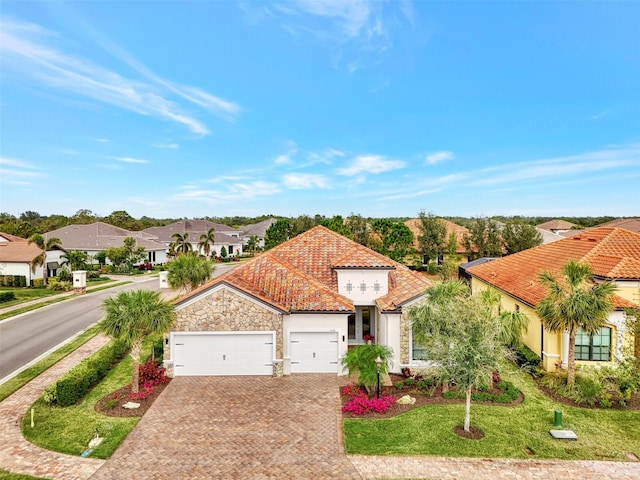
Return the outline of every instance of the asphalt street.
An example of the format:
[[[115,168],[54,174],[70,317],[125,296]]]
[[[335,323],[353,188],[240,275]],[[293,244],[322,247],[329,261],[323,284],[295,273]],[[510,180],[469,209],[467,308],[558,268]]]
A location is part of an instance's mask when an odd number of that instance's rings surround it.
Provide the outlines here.
[[[159,281],[157,277],[153,277],[141,281],[75,297],[16,316],[0,322],[0,382],[7,377],[11,377],[40,357],[75,336],[100,320],[103,315],[102,304],[105,299],[121,291],[139,289],[159,290]]]

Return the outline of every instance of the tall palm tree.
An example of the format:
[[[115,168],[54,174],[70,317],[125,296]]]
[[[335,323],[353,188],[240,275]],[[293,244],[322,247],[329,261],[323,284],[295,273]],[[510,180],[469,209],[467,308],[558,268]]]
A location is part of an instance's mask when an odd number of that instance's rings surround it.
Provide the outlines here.
[[[28,244],[35,243],[40,249],[42,252],[31,261],[31,270],[33,274],[38,266],[43,266],[43,284],[47,285],[47,271],[46,252],[56,247],[61,247],[62,243],[59,238],[53,237],[46,239],[40,234],[33,234],[28,240]]]
[[[184,253],[188,253],[192,251],[193,247],[189,240],[189,233],[179,234],[181,233],[174,233],[171,237],[175,239],[174,246],[175,250],[177,254]]]
[[[611,282],[596,283],[592,281],[592,270],[588,264],[572,260],[563,266],[560,279],[555,278],[553,274],[547,271],[540,273],[539,281],[548,289],[548,295],[536,306],[536,311],[546,329],[552,332],[569,332],[569,344],[567,374],[567,384],[572,386],[575,382],[575,342],[578,329],[590,334],[596,333],[604,324],[609,314],[613,309],[612,299],[616,286]]]
[[[197,246],[198,247],[198,251],[202,251],[206,257],[209,257],[212,247],[215,243],[215,227],[210,227],[207,232],[200,235],[200,241]]]
[[[175,318],[174,305],[161,299],[159,292],[148,290],[121,291],[116,297],[109,297],[104,302],[105,317],[99,324],[101,331],[112,338],[124,341],[131,349],[131,356],[133,360],[132,381],[131,389],[132,393],[138,393],[140,356],[143,342],[147,336],[164,333],[170,328]]]

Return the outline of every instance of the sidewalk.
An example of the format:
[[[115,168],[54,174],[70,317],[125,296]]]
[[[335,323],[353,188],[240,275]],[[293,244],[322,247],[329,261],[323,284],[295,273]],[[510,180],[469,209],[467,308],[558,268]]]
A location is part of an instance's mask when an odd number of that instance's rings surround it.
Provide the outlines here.
[[[24,439],[21,432],[21,418],[26,413],[33,402],[41,395],[45,388],[82,360],[96,351],[109,341],[107,337],[97,336],[85,344],[0,403],[0,468],[13,472],[60,480],[86,480],[99,468],[104,464],[104,460],[78,457],[49,451],[33,445]]]

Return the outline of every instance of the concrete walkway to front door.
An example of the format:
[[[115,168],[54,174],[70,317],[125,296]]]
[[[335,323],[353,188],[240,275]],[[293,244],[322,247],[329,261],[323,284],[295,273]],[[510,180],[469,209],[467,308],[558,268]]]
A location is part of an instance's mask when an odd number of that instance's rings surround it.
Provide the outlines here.
[[[169,480],[226,479],[362,479],[343,451],[339,390],[348,380],[331,375],[303,374],[281,378],[263,377],[178,377],[173,380],[112,457],[92,476],[91,480],[165,479]]]

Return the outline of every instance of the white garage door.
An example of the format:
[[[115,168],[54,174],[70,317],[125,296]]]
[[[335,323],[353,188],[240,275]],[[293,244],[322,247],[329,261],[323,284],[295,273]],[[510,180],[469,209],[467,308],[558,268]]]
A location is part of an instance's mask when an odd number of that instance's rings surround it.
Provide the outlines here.
[[[266,375],[273,375],[272,363],[274,356],[274,332],[226,333],[219,332],[213,333],[181,333],[175,332],[173,336],[172,353],[174,364],[174,375],[179,376],[197,376]]]
[[[338,373],[338,336],[337,332],[291,332],[290,337],[290,346],[291,368],[292,373]]]

